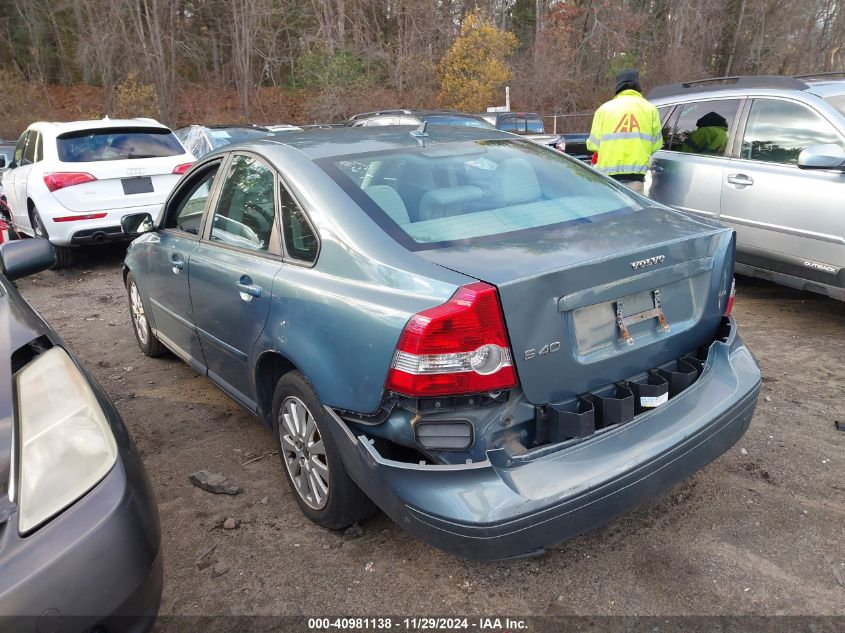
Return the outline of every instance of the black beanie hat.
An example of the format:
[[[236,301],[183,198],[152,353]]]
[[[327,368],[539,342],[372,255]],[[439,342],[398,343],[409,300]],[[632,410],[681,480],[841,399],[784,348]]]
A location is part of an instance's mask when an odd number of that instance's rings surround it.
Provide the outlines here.
[[[628,69],[619,73],[616,77],[616,84],[615,95],[626,89],[632,89],[641,92],[642,90],[639,75],[637,71],[633,69]]]

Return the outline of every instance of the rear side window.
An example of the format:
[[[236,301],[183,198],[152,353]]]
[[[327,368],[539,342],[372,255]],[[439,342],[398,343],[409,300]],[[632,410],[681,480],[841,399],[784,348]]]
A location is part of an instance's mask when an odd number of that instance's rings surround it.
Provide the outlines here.
[[[774,163],[797,164],[799,153],[807,147],[822,144],[837,144],[844,147],[843,140],[831,125],[817,114],[801,104],[787,101],[764,99],[758,99],[753,102],[748,118],[742,144],[741,156],[748,159]]]
[[[316,259],[319,247],[318,241],[315,233],[302,210],[293,197],[284,186],[280,186],[280,203],[286,252],[288,256],[294,259],[308,263],[313,263]]]
[[[23,153],[23,163],[26,164],[34,163],[36,160],[36,153],[37,139],[40,138],[40,134],[34,131],[30,131],[27,143]]]
[[[63,162],[91,162],[173,156],[185,154],[184,149],[170,130],[162,128],[122,127],[121,128],[103,128],[70,132],[60,135],[57,139],[57,148],[59,160]]]
[[[262,161],[249,156],[237,155],[232,162],[222,187],[212,225],[210,236],[211,241],[220,242],[228,245],[255,251],[268,251],[275,219],[274,174]]]
[[[733,127],[740,104],[738,98],[728,100],[718,100],[679,104],[677,114],[672,117],[675,121],[667,149],[687,153],[717,156],[724,156],[727,151],[728,138]]]
[[[411,250],[418,250],[546,227],[571,223],[599,222],[613,214],[632,212],[642,208],[637,200],[578,162],[529,141],[507,139],[441,144],[430,148],[400,149],[363,155],[328,158],[317,161],[388,234]]]
[[[489,129],[493,127],[486,122],[472,117],[453,115],[428,115],[424,118],[432,125],[444,125],[468,127],[473,127]]]

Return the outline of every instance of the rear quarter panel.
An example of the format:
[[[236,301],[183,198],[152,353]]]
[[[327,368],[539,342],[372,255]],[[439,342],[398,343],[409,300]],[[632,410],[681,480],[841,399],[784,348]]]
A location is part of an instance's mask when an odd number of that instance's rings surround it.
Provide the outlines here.
[[[398,244],[370,219],[324,171],[295,149],[279,145],[266,150],[265,155],[274,163],[315,226],[320,238],[320,253],[313,268],[286,261],[274,280],[272,305],[268,322],[253,351],[253,364],[266,352],[273,351],[283,355],[310,380],[322,402],[333,407],[366,414],[377,411],[382,398],[384,383],[400,335],[408,319],[415,313],[448,301],[458,286],[475,280],[424,260]]]

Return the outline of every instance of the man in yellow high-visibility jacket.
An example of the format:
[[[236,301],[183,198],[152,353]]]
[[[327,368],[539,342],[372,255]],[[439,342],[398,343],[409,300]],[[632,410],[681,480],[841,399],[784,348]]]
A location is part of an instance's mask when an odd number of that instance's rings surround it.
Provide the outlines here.
[[[601,106],[595,113],[587,146],[590,151],[597,152],[598,156],[595,168],[621,182],[633,190],[642,193],[644,179],[652,154],[662,147],[662,138],[660,117],[656,108],[642,96],[639,75],[636,70],[625,70],[616,77],[616,97]]]

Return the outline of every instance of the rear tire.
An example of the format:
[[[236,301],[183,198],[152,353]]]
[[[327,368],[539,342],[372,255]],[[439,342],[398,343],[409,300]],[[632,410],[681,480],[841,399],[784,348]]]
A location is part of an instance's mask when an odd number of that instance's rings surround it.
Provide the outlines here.
[[[129,303],[130,313],[133,330],[137,343],[143,354],[150,357],[156,357],[161,355],[167,350],[164,346],[155,336],[147,320],[139,289],[133,275],[129,273],[126,280],[126,286]]]
[[[345,468],[340,454],[329,428],[334,422],[325,411],[310,383],[299,371],[291,371],[284,375],[276,385],[272,404],[273,426],[285,475],[303,514],[316,524],[331,529],[343,529],[372,515],[378,509],[351,478]]]
[[[73,262],[75,253],[73,247],[62,246],[58,246],[54,244],[53,247],[56,258],[56,262],[52,269],[65,268],[71,266]],[[35,238],[48,239],[50,238],[35,206],[32,206],[30,210],[30,220]]]

